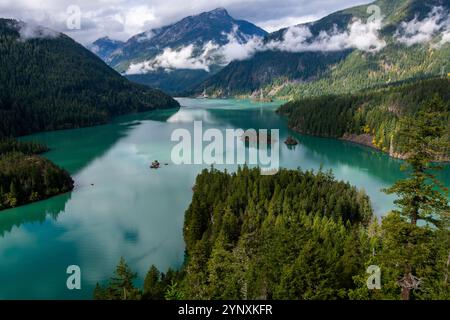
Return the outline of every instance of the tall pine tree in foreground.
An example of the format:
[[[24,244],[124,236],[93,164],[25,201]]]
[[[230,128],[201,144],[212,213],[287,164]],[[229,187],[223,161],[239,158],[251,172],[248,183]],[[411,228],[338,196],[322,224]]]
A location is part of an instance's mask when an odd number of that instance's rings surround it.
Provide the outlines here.
[[[97,283],[94,293],[94,299],[101,300],[133,300],[140,299],[141,295],[140,290],[135,287],[133,283],[137,276],[130,268],[123,257],[122,257],[119,262],[114,273],[113,277],[111,277],[107,286],[103,287]]]
[[[437,179],[434,172],[441,169],[441,165],[432,162],[446,157],[450,149],[448,130],[449,116],[444,102],[439,97],[435,97],[422,107],[414,117],[407,117],[403,120],[398,136],[402,152],[408,156],[403,169],[410,173],[406,179],[398,181],[391,187],[384,191],[390,194],[395,194],[399,197],[395,202],[400,210],[395,211],[383,220],[382,227],[382,245],[380,260],[388,268],[385,273],[402,277],[397,282],[402,289],[401,298],[408,301],[411,297],[411,289],[422,289],[417,292],[437,291],[441,287],[444,293],[443,298],[448,297],[447,284],[444,275],[441,282],[432,283],[428,278],[434,273],[443,275],[448,273],[448,267],[447,260],[449,244],[448,229],[449,216],[448,191]],[[434,265],[430,265],[430,261],[435,261]],[[433,285],[433,290],[429,289]]]

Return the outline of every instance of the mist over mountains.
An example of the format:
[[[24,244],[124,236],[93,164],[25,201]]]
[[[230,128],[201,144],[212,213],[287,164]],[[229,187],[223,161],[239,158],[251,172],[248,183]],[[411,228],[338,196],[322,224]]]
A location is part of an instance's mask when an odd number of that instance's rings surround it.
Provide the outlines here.
[[[446,59],[440,60],[438,56],[445,56],[450,42],[449,2],[441,0],[396,0],[392,1],[380,0],[372,4],[355,7],[337,12],[317,21],[293,26],[269,33],[248,22],[234,19],[222,8],[185,18],[174,24],[137,34],[125,42],[103,38],[95,41],[90,48],[112,67],[134,81],[157,87],[173,94],[197,94],[204,91],[213,96],[223,96],[252,93],[268,86],[267,93],[274,95],[290,95],[292,91],[298,89],[298,83],[311,83],[329,77],[333,73],[351,63],[360,70],[355,76],[369,75],[385,69],[389,70],[405,68],[419,55],[426,59],[424,50],[428,48],[439,53],[434,55],[435,62],[422,67],[422,61],[416,71],[380,79],[376,75],[373,84],[400,80],[411,77],[433,75],[442,67],[446,67]],[[354,76],[346,72],[336,78]]]

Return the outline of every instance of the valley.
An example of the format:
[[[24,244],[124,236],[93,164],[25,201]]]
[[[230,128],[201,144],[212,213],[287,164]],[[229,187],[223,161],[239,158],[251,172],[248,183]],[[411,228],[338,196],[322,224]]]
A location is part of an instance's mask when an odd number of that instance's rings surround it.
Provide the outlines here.
[[[91,299],[96,282],[104,283],[111,274],[120,257],[124,256],[132,269],[139,273],[137,283],[142,283],[149,266],[155,264],[160,270],[177,269],[183,264],[185,245],[183,238],[184,213],[191,201],[196,176],[210,165],[170,165],[159,170],[149,170],[148,165],[154,158],[163,163],[170,162],[170,151],[177,142],[169,142],[173,130],[181,127],[193,133],[192,120],[203,120],[205,129],[219,127],[224,135],[227,128],[276,128],[280,130],[280,142],[292,134],[300,143],[292,150],[282,143],[280,153],[280,167],[294,170],[299,166],[304,170],[332,169],[336,179],[345,181],[365,191],[370,198],[372,209],[377,216],[383,216],[393,208],[394,197],[380,191],[405,175],[400,170],[401,162],[376,151],[338,140],[299,135],[289,130],[285,119],[275,113],[279,103],[254,103],[239,100],[179,99],[182,108],[177,112],[163,110],[123,116],[106,125],[77,129],[41,133],[22,138],[23,141],[38,141],[47,145],[51,150],[43,156],[70,172],[76,184],[73,192],[17,208],[0,211],[0,242],[2,249],[0,270],[1,298],[54,299]],[[60,271],[73,264],[79,265],[82,271],[82,290],[69,291],[65,288],[66,274]],[[447,165],[438,177],[450,187],[450,169]],[[31,264],[43,274],[38,280],[26,269]],[[236,165],[218,165],[217,169],[234,172],[238,169]],[[40,243],[37,248],[31,239]]]

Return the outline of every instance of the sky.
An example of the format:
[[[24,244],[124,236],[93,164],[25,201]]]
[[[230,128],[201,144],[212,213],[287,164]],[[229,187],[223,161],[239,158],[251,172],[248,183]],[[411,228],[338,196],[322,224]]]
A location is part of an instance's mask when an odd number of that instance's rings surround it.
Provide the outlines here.
[[[108,36],[113,39],[125,40],[134,35],[141,32],[173,23],[187,16],[197,14],[220,7],[227,9],[232,17],[249,21],[270,32],[275,31],[281,28],[316,20],[333,12],[360,4],[366,4],[372,2],[371,0],[188,0],[46,0],[0,0],[0,18],[13,18],[37,25],[41,25],[67,34],[79,42],[86,45],[103,36]]]

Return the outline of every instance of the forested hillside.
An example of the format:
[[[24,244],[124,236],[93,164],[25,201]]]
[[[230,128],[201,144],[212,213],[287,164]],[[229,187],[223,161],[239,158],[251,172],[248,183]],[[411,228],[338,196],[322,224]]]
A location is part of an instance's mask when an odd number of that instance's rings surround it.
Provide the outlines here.
[[[177,107],[178,103],[174,99],[159,91],[140,85],[134,84],[122,77],[92,53],[65,35],[31,26],[14,20],[0,19],[0,136],[17,136],[40,131],[80,127],[104,123],[113,116],[128,113],[163,108]],[[24,29],[30,33],[30,28],[34,28],[32,35],[24,34]]]
[[[248,59],[233,62],[198,86],[192,94],[198,94],[204,91],[210,96],[250,95],[255,90],[263,89],[265,96],[272,96],[290,99],[334,94],[353,93],[366,88],[393,83],[407,79],[433,77],[441,74],[443,69],[446,74],[450,69],[450,42],[444,40],[445,24],[450,8],[449,2],[442,0],[379,0],[372,3],[347,9],[333,13],[317,21],[279,30],[266,36],[264,40],[265,47]],[[368,27],[373,11],[368,8],[372,5],[378,6],[382,18],[373,35]],[[399,38],[399,31],[406,26],[426,39],[422,41],[407,39],[403,43]],[[356,21],[366,29],[359,31],[366,36],[352,42],[351,27]],[[372,37],[372,47],[362,47],[361,43]],[[347,38],[350,43],[341,47],[337,46],[341,38]],[[442,31],[431,32],[434,28]],[[301,63],[307,58],[308,64]],[[352,35],[357,37],[357,31]]]
[[[194,92],[198,94],[205,90],[211,96],[229,96],[243,94],[248,94],[260,88],[265,88],[266,94],[271,94],[270,91],[276,92],[278,87],[287,81],[294,80],[299,83],[313,81],[317,79],[327,71],[330,65],[337,63],[345,58],[351,51],[318,53],[308,52],[299,53],[268,51],[256,53],[251,59],[242,61],[233,61],[226,67],[200,84]]]
[[[37,155],[48,150],[46,146],[34,143],[25,143],[9,138],[41,131],[82,127],[104,123],[116,115],[162,108],[178,107],[178,103],[166,94],[148,87],[134,84],[121,76],[89,51],[65,35],[45,28],[33,26],[11,19],[0,19],[0,210],[47,198],[51,196],[72,190],[74,184],[68,173],[44,158]]]
[[[447,137],[450,133],[450,124],[448,116],[450,109],[450,79],[438,78],[413,82],[408,82],[365,91],[350,95],[327,95],[319,97],[295,100],[286,104],[279,108],[278,112],[287,116],[291,128],[301,133],[329,137],[350,139],[395,155],[396,147],[399,143],[396,138],[400,125],[400,120],[408,116],[414,116],[428,101],[434,97],[441,101],[442,107],[441,120],[447,124]]]
[[[367,195],[346,183],[335,181],[332,174],[323,172],[318,173],[282,170],[275,176],[262,176],[258,169],[249,169],[245,167],[233,175],[213,169],[204,171],[197,177],[191,204],[185,214],[184,237],[186,242],[187,258],[185,268],[177,275],[170,271],[168,281],[165,274],[162,279],[154,267],[149,270],[144,287],[143,298],[162,299],[173,281],[178,281],[178,297],[190,299],[324,299],[345,298],[354,286],[352,277],[364,264],[364,259],[368,253],[360,244],[367,240],[361,230],[372,218],[372,209]],[[97,287],[96,296],[101,299],[121,298],[122,292],[110,292],[113,286],[108,288]],[[172,288],[172,298],[177,297],[176,290]]]
[[[0,210],[13,207],[48,198],[55,195],[67,192],[73,189],[74,183],[69,174],[64,170],[58,167],[48,160],[37,155],[48,150],[46,146],[30,142],[19,142],[13,139],[0,139]]]
[[[429,191],[423,183],[417,191],[402,193],[403,210],[390,213],[380,222],[372,217],[370,201],[364,192],[343,182],[336,181],[331,173],[284,170],[273,176],[261,176],[259,170],[245,167],[232,174],[213,169],[203,171],[197,178],[191,203],[185,215],[184,236],[186,243],[186,260],[181,270],[162,273],[154,266],[149,267],[142,289],[134,285],[136,275],[122,258],[110,282],[103,285],[98,284],[94,293],[94,299],[109,300],[163,299],[171,300],[189,299],[272,299],[317,300],[360,299],[400,299],[404,294],[415,299],[450,299],[445,276],[449,242],[446,215],[439,215],[449,209],[445,196],[437,192],[416,204],[420,218],[427,222],[434,221],[433,227],[418,225],[407,220],[411,207],[407,207],[407,196]],[[405,264],[422,282],[419,290],[402,290],[399,282],[405,271]],[[382,269],[382,288],[373,291],[367,287],[367,268],[372,264]],[[398,192],[409,179],[395,185],[390,192]],[[430,210],[433,214],[441,220],[432,220]]]

